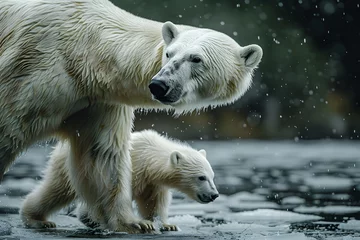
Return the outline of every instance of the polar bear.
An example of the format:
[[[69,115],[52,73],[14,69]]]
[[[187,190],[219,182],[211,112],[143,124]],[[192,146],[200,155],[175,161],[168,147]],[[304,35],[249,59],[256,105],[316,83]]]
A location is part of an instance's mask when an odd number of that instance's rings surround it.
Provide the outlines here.
[[[91,206],[94,213],[102,213],[101,223],[107,229],[134,233],[141,232],[146,225],[134,215],[131,205],[131,163],[129,151],[129,143],[135,108],[170,110],[178,114],[199,109],[229,104],[240,98],[250,86],[253,73],[262,58],[262,49],[257,45],[240,46],[229,36],[213,30],[180,25],[176,26],[170,22],[162,23],[135,16],[115,6],[109,0],[34,0],[30,1],[0,0],[0,179],[18,155],[35,142],[50,137],[55,137],[70,142],[71,181],[78,196]]]
[[[155,216],[159,216],[163,230],[177,230],[176,225],[170,225],[167,220],[168,214],[168,209],[171,199],[170,189],[175,189],[183,193],[200,203],[204,204],[214,201],[219,195],[214,182],[214,173],[211,166],[206,158],[206,151],[202,149],[198,151],[186,144],[163,136],[152,130],[142,130],[144,131],[131,133],[131,156],[133,169],[132,174],[132,197],[136,203],[141,217],[152,222]],[[43,180],[40,185],[27,196],[20,211],[22,221],[27,227],[34,228],[43,228],[56,227],[55,223],[48,221],[48,216],[68,204],[70,200],[75,200],[76,196],[75,190],[70,180],[69,157],[70,149],[68,143],[59,143],[51,155]],[[97,220],[105,216],[90,216],[85,206],[81,204],[79,207],[79,219],[86,225],[92,227],[98,227]],[[152,223],[148,226],[152,230]]]

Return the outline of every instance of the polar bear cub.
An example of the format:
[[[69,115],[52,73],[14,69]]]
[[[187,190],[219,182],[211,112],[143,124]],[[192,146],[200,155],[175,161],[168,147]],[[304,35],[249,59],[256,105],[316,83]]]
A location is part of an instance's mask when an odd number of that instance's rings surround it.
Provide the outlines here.
[[[170,189],[175,189],[184,193],[189,197],[203,204],[214,201],[219,195],[213,180],[215,175],[206,157],[206,153],[204,149],[197,151],[186,144],[163,136],[152,130],[145,130],[140,132],[135,132],[131,134],[132,181],[132,194],[138,208],[138,212],[144,219],[149,220],[148,229],[153,230],[152,222],[157,215],[162,223],[162,230],[177,230],[176,225],[170,225],[167,220],[169,207],[171,200],[171,194]],[[77,199],[75,191],[69,179],[71,172],[68,164],[69,144],[60,142],[55,148],[50,158],[43,180],[40,185],[27,196],[20,211],[22,221],[29,228],[51,228],[57,226],[52,222],[48,221],[48,216]],[[97,219],[102,219],[101,213],[95,216],[90,216],[85,205],[80,204],[79,209],[79,218],[86,225],[92,227],[99,226]],[[99,169],[100,174],[105,174]]]

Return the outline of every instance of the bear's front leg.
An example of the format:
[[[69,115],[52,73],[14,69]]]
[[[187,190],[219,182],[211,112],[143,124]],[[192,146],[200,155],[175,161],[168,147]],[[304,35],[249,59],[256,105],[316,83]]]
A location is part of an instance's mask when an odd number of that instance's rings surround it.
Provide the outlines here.
[[[133,119],[133,109],[129,107],[101,104],[96,104],[75,114],[65,121],[62,131],[69,135],[71,147],[69,166],[70,172],[70,179],[78,196],[89,206],[89,216],[102,227],[114,231],[118,231],[132,233],[139,233],[152,230],[153,226],[137,218],[134,214],[132,208],[132,192],[131,188],[132,170],[132,165],[129,152],[130,146],[130,134],[132,129]]]

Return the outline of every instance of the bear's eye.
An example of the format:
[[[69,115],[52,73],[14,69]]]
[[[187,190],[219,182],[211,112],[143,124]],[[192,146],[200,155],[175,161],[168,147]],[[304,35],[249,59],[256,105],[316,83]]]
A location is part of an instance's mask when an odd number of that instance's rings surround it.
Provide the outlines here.
[[[202,181],[206,181],[206,176],[202,176],[198,177],[199,180]]]
[[[200,63],[201,62],[201,58],[196,56],[194,56],[193,58],[192,56],[191,62],[196,63]]]
[[[167,53],[166,52],[166,57],[169,58],[169,54]]]

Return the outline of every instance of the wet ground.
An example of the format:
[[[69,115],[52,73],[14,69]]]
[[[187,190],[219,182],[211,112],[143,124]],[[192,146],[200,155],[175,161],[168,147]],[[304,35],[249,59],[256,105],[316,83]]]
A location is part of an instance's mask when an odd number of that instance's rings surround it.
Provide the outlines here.
[[[150,235],[129,235],[118,233],[92,231],[86,228],[73,216],[71,207],[64,209],[52,218],[59,227],[53,230],[32,230],[23,228],[18,216],[18,210],[23,197],[38,183],[51,147],[34,147],[18,159],[0,187],[0,239],[55,239],[102,238],[111,239],[115,238],[130,239],[171,239],[175,237],[182,239],[287,239],[295,240],[310,239],[351,240],[360,238],[360,142],[341,141],[268,142],[264,141],[202,142],[190,142],[194,147],[207,149],[208,158],[212,165],[216,176],[215,180],[221,195],[215,202],[206,205],[202,205],[185,198],[180,194],[175,193],[170,212],[170,223],[176,224],[181,228],[179,232]]]

